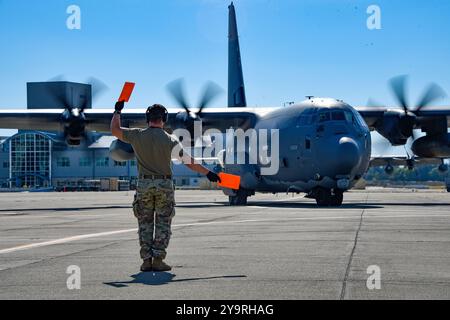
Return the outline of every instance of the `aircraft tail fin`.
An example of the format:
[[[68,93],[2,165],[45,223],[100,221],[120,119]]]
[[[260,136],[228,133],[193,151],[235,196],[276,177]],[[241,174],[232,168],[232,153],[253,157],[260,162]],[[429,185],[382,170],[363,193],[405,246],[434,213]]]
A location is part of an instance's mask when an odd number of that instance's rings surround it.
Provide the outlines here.
[[[228,107],[245,107],[247,106],[244,82],[241,58],[240,49],[236,16],[234,4],[232,2],[229,7],[229,41],[228,64]]]

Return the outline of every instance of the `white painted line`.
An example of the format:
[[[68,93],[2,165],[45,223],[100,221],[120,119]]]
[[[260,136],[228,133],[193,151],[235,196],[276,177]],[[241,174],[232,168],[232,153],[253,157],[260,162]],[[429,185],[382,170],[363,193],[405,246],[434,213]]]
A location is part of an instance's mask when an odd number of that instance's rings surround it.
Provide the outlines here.
[[[235,221],[221,221],[203,222],[180,224],[173,225],[174,228],[179,227],[193,226],[212,225],[234,224],[251,223],[278,222],[300,221],[329,220],[359,220],[361,215],[355,215],[353,216],[333,216],[311,217],[286,218],[262,219],[237,220]],[[0,250],[0,254],[4,254],[19,251],[31,249],[53,245],[100,237],[128,233],[137,231],[137,227],[132,229],[128,229],[106,232],[81,235],[37,243],[19,246]],[[371,216],[369,215],[364,217],[364,219],[383,218],[417,218],[421,217],[425,218],[434,217],[450,218],[450,215],[441,215],[420,214],[416,215],[397,215]]]
[[[90,218],[94,217],[99,218],[105,218],[117,216],[123,216],[123,213],[117,214],[112,214],[108,213],[107,215],[103,214],[97,214],[85,215],[77,213],[69,214],[65,213],[67,214],[61,215],[54,214],[52,215],[38,215],[18,214],[1,216],[3,215],[1,213],[0,216],[2,218],[26,218],[24,217],[35,219],[49,218],[66,219],[85,218],[83,217]]]
[[[64,238],[48,241],[37,243],[26,245],[0,250],[0,254],[10,253],[12,252],[25,250],[48,246],[53,245],[66,243],[81,240],[98,237],[113,235],[121,234],[136,231],[138,230],[135,228],[133,229],[129,229],[98,233],[82,235]]]

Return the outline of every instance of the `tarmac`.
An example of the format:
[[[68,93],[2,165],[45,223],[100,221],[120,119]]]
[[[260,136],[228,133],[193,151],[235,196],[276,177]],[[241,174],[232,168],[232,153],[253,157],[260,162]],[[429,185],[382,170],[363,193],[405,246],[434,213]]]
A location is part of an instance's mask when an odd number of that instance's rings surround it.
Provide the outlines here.
[[[346,193],[342,208],[318,208],[314,200],[306,199],[299,195],[284,195],[260,194],[250,199],[248,207],[228,207],[226,198],[221,191],[177,190],[177,212],[173,224],[173,235],[168,252],[167,262],[175,267],[169,273],[141,273],[135,219],[130,208],[134,192],[95,193],[0,193],[0,299],[244,299],[450,299],[450,193],[439,191],[400,189],[370,189]]]

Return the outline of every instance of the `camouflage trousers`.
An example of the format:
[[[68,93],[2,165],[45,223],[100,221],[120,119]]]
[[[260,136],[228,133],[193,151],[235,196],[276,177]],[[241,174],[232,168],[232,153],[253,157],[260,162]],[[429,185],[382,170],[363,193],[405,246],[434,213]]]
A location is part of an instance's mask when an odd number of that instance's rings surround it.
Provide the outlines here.
[[[134,216],[138,219],[138,230],[140,246],[140,255],[143,260],[153,257],[165,258],[171,235],[171,223],[175,213],[174,187],[172,180],[155,180],[139,179],[133,205]]]

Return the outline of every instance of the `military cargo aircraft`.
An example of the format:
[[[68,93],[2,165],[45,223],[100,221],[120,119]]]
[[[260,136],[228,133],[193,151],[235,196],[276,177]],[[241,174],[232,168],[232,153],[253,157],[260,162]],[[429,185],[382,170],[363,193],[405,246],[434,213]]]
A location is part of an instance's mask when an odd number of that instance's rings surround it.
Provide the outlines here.
[[[434,84],[429,87],[416,107],[410,107],[406,98],[406,76],[400,76],[391,80],[391,87],[399,103],[398,107],[375,106],[353,107],[339,99],[311,97],[300,103],[278,108],[247,108],[235,8],[232,2],[229,8],[229,63],[228,108],[205,108],[218,92],[214,85],[207,86],[199,107],[194,109],[188,107],[181,82],[177,81],[169,85],[169,90],[179,105],[177,109],[169,109],[168,129],[182,128],[193,131],[195,121],[202,121],[203,131],[212,128],[225,132],[229,128],[279,130],[279,167],[276,173],[271,175],[261,175],[262,163],[231,164],[221,160],[223,171],[242,176],[239,190],[223,189],[228,196],[230,205],[246,205],[248,197],[258,192],[280,193],[285,192],[306,193],[307,197],[314,198],[319,206],[341,206],[344,192],[352,188],[363,176],[371,165],[386,165],[386,172],[392,171],[392,165],[403,162],[412,168],[417,160],[440,164],[441,171],[448,171],[442,160],[450,157],[450,135],[447,130],[450,123],[450,107],[431,107],[432,103],[444,95],[443,89]],[[0,110],[0,128],[24,129],[62,132],[68,144],[77,145],[89,131],[109,132],[112,110],[98,109],[88,109],[83,106],[74,106],[66,101],[61,101],[61,109],[5,110]],[[371,157],[372,142],[370,133],[375,129],[394,146],[401,146],[414,139],[412,146],[413,156],[404,158]],[[122,126],[145,127],[144,109],[126,109],[122,114]],[[133,158],[133,150],[131,146],[120,141],[114,141],[110,149],[113,159],[126,160]],[[414,131],[420,128],[426,135],[416,139]]]

